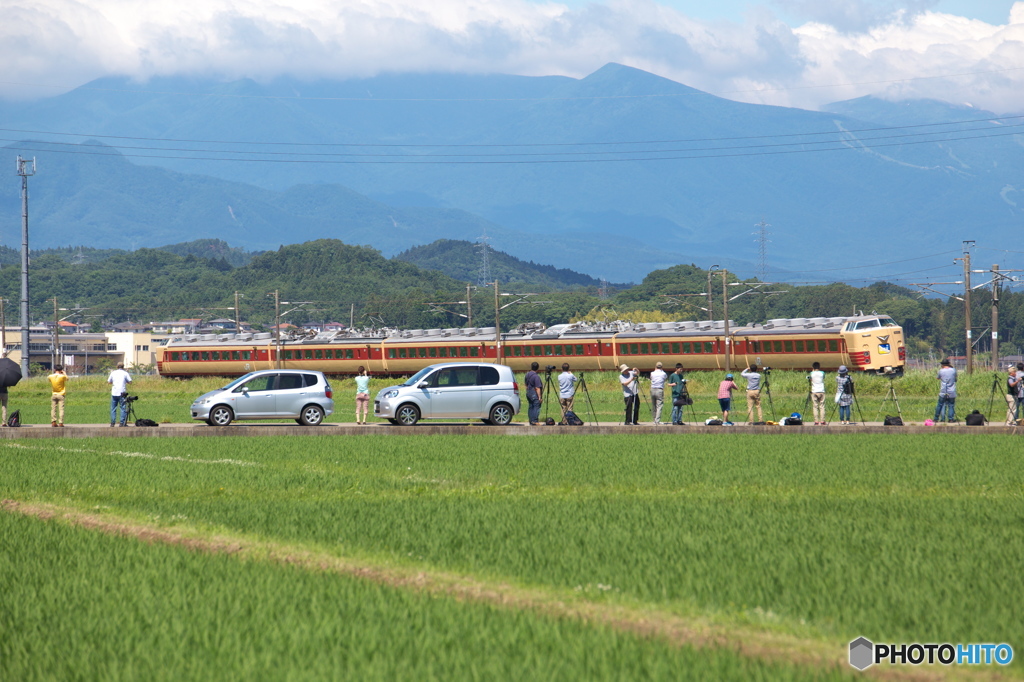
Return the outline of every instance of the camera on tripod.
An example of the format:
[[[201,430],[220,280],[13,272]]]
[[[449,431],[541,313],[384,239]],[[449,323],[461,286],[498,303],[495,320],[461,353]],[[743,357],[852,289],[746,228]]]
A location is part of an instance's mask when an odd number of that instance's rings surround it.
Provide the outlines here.
[[[132,403],[138,400],[139,396],[135,395],[137,396],[128,395],[126,392],[123,396],[123,397],[126,403]]]
[[[556,366],[552,365],[549,365],[545,367],[546,371],[550,373],[552,371],[556,369]]]

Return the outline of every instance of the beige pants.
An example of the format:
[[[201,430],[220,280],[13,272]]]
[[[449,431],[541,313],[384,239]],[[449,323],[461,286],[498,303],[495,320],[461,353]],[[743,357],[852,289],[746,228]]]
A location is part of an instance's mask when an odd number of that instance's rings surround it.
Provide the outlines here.
[[[1012,395],[1006,394],[1007,410],[1006,425],[1011,426],[1016,425],[1016,421],[1017,399]]]
[[[567,398],[560,398],[559,402],[561,409],[562,414],[563,418],[567,411],[572,411],[574,402],[574,396]]]
[[[51,401],[51,422],[55,422],[63,425],[65,412],[65,395],[57,394],[52,394]]]
[[[753,413],[755,406],[758,414],[758,421],[763,421],[763,415],[761,405],[761,395],[760,390],[746,390],[747,402],[747,406],[748,410],[747,415],[747,421],[750,422],[754,421],[753,417]]]
[[[817,423],[823,423],[826,421],[825,412],[825,393],[811,393],[814,421]]]

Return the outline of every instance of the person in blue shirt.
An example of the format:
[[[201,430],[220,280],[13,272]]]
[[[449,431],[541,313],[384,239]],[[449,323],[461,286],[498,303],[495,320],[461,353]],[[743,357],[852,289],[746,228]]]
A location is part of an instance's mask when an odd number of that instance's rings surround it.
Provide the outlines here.
[[[531,370],[527,372],[525,376],[526,396],[529,404],[528,413],[529,425],[537,425],[539,422],[543,393],[543,384],[537,372],[539,368],[539,363],[533,361],[531,365]]]
[[[363,365],[357,368],[357,374],[355,378],[356,390],[356,411],[357,425],[365,425],[368,413],[369,395],[369,376]],[[360,420],[360,413],[363,415]]]

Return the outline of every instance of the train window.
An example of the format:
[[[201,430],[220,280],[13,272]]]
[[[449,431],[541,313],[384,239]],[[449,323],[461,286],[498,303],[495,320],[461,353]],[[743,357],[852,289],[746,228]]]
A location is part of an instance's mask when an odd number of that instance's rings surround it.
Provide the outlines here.
[[[671,346],[671,353],[676,355],[680,354],[680,344],[678,343],[672,343]]]
[[[315,349],[314,352],[314,357],[317,359],[323,359],[323,349]]]
[[[682,345],[683,348],[682,353],[685,354],[689,354],[692,352],[691,347],[691,343],[689,342],[684,342]]]
[[[649,349],[649,345],[645,343],[641,343],[643,344],[640,344],[640,354],[645,355],[649,354],[650,353]]]
[[[795,348],[796,352],[801,353],[805,352],[805,345],[803,340],[795,340]]]
[[[395,349],[392,348],[387,350],[387,356],[389,359],[393,359],[396,357],[396,353]]]
[[[514,346],[512,349],[512,355],[515,357],[522,357],[522,347],[518,346]],[[507,346],[506,349],[507,351]]]
[[[838,352],[838,341],[833,339],[828,341],[828,348],[830,352]]]
[[[245,351],[241,351],[241,359],[244,360],[251,360],[251,358],[252,352],[247,350]]]
[[[782,341],[771,341],[773,352],[778,353],[782,352]]]
[[[206,351],[202,351],[201,354],[201,361],[205,361],[209,360],[209,353]]]
[[[564,354],[570,356],[574,355],[574,349],[573,345],[566,344],[564,347]]]
[[[406,359],[407,357],[407,349],[405,348],[399,348],[398,351],[398,358],[401,359]]]
[[[178,352],[173,352],[169,355],[171,355],[171,360],[174,361],[178,361],[180,356]]]
[[[524,346],[523,349],[523,356],[528,357],[532,356],[532,347],[530,346]]]
[[[464,347],[459,347],[458,351],[460,357],[467,357],[467,348],[463,346]]]
[[[312,349],[303,349],[303,351],[304,359],[313,359],[312,354]]]
[[[715,353],[715,342],[704,342],[704,353]]]
[[[583,345],[579,344],[575,346],[575,355],[580,356],[585,354],[584,347]]]
[[[234,360],[239,360],[240,358],[239,351],[232,351],[231,354],[231,359]]]
[[[792,353],[793,351],[793,342],[789,340],[788,340],[784,342],[784,352],[788,353]]]
[[[432,358],[436,358],[437,356],[437,348],[435,347],[431,347],[428,349],[429,357]]]
[[[421,358],[426,358],[427,356],[426,348],[417,348],[417,356]]]
[[[345,357],[348,359],[353,359],[353,350],[348,348],[345,352]],[[364,357],[364,353],[362,350],[360,354],[360,355]]]
[[[885,327],[894,326],[898,327],[899,325],[891,318],[887,317],[878,318],[880,322],[881,326]]]
[[[855,330],[862,330],[867,329],[876,328],[880,326],[879,321],[875,319],[858,322],[855,327]]]
[[[827,342],[823,339],[818,339],[816,342],[816,348],[818,352],[825,352],[827,349]],[[808,342],[810,349],[810,342]]]
[[[559,356],[564,355],[563,350],[563,346],[561,345],[556,345],[554,348],[554,354]]]
[[[628,347],[628,354],[633,355],[637,355],[639,352],[639,348],[638,344],[629,344]]]
[[[474,346],[470,348],[470,356],[473,357],[479,357],[479,348],[480,347]]]
[[[544,345],[543,348],[543,352],[544,356],[552,356],[553,354],[553,346],[549,345]]]
[[[292,359],[293,354],[292,350],[283,350],[282,353],[284,359]]]

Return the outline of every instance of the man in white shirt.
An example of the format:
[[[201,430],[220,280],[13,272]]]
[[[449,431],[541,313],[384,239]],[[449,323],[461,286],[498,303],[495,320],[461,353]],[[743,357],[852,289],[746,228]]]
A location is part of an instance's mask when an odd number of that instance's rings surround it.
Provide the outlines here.
[[[652,403],[652,413],[654,425],[661,425],[661,414],[664,401],[664,387],[667,376],[667,373],[663,371],[663,365],[660,361],[656,363],[656,368],[650,375],[650,396]]]
[[[625,425],[637,425],[639,411],[638,388],[638,382],[639,370],[635,368],[630,369],[625,363],[620,366],[620,375],[619,379],[623,389],[623,394],[625,405]]]
[[[825,373],[820,368],[820,362],[814,362],[812,366],[812,372],[807,376],[810,386],[810,393],[813,410],[815,425],[823,425],[826,423],[825,416]]]
[[[128,413],[126,398],[127,396],[127,386],[132,380],[131,376],[125,371],[123,362],[119,362],[116,369],[112,371],[108,377],[107,382],[112,385],[111,394],[110,421],[110,426],[114,427],[115,423],[119,426],[124,427],[127,421]],[[120,421],[116,418],[118,409],[120,409]]]
[[[567,411],[572,411],[577,379],[570,371],[570,367],[568,363],[563,363],[562,368],[563,372],[558,376],[559,396],[559,401],[561,408],[563,419]]]

